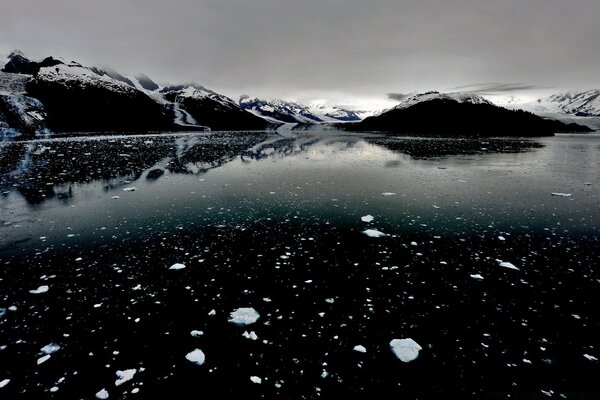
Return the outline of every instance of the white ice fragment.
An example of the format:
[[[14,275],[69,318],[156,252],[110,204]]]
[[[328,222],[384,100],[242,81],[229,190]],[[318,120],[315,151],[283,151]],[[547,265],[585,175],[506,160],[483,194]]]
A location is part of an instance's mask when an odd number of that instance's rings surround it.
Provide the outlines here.
[[[484,279],[482,275],[478,274],[471,274],[470,277],[477,280],[482,280]]]
[[[366,349],[365,347],[361,345],[358,345],[354,347],[353,350],[357,352],[366,353]]]
[[[11,306],[10,307],[9,305],[8,310],[13,312],[17,311],[17,307],[13,305]]]
[[[392,196],[396,195],[396,193],[390,192],[384,192],[380,194],[383,196]]]
[[[255,376],[251,376],[250,379],[253,383],[257,384],[261,384],[262,383],[262,379],[259,377]]]
[[[137,369],[127,369],[122,371],[117,369],[116,374],[118,379],[115,381],[115,385],[118,386],[132,379],[137,371],[135,370]]]
[[[252,308],[239,308],[230,313],[230,319],[227,321],[239,325],[247,325],[255,323],[259,318],[260,316],[257,311]]]
[[[104,400],[108,398],[109,396],[109,394],[106,389],[102,389],[95,394],[97,395],[95,395],[97,399]]]
[[[203,331],[197,330],[192,330],[190,333],[192,337],[199,337],[203,335]]]
[[[45,353],[46,354],[50,354],[54,353],[59,350],[60,350],[61,346],[55,343],[51,343],[41,348],[41,352]]]
[[[373,229],[368,229],[362,232],[362,233],[370,237],[376,238],[388,236],[384,233]]]
[[[588,360],[591,361],[598,361],[598,359],[594,356],[587,354],[582,355]]]
[[[203,365],[205,361],[205,354],[199,349],[195,349],[186,355],[185,358],[189,361],[197,365]]]
[[[43,363],[48,360],[51,356],[52,355],[48,354],[44,356],[43,356],[37,360],[37,365],[39,365]]]
[[[266,297],[262,299],[264,300],[263,301],[268,303],[269,302],[273,301],[271,299],[271,298]]]
[[[121,189],[126,192],[130,192],[135,191],[138,189],[135,187],[128,187]]]
[[[28,291],[33,294],[40,294],[45,293],[49,290],[49,286],[45,285],[41,285],[43,286],[40,286],[36,289]]]
[[[112,196],[111,199],[120,199],[120,196],[114,195],[116,196]]]
[[[179,263],[176,263],[169,267],[169,270],[180,270],[185,268],[187,267],[183,264]]]
[[[503,241],[507,240],[502,236],[498,236],[498,240]]]
[[[208,314],[209,316],[213,316],[216,315],[216,312],[213,308]]]
[[[251,340],[257,340],[258,338],[255,332],[253,331],[252,330],[249,334],[246,330],[243,334],[244,337]]]
[[[364,222],[370,223],[371,222],[375,219],[374,218],[372,215],[364,215],[366,216],[362,216],[361,219]]]
[[[412,361],[417,358],[422,347],[416,343],[413,339],[409,338],[404,339],[394,339],[390,342],[390,346],[395,355],[403,362],[408,362]]]
[[[59,389],[59,387],[58,386],[54,386],[48,390],[53,393],[54,393],[58,391]]]
[[[10,379],[5,379],[1,381],[0,382],[0,388],[2,388],[6,386],[10,381]]]
[[[326,298],[325,301],[326,302],[331,304],[334,303],[334,298]]]
[[[565,197],[572,197],[572,194],[568,193],[552,192],[554,193],[551,193],[552,196]]]
[[[418,246],[418,243],[414,241],[413,240],[410,244],[413,246]]]
[[[502,267],[515,270],[520,270],[516,266],[509,262],[499,261],[499,266]]]

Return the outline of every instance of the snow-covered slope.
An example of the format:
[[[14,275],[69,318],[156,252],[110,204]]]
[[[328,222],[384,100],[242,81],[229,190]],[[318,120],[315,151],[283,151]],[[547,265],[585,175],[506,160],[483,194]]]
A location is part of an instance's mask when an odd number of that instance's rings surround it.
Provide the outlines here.
[[[478,95],[469,93],[442,93],[434,91],[412,95],[403,100],[401,103],[391,109],[404,109],[419,103],[434,100],[452,100],[460,103],[483,104],[492,104],[490,101]]]
[[[569,92],[554,94],[550,96],[539,99],[532,103],[522,105],[525,107],[546,112],[555,112],[578,116],[600,116],[600,89],[594,89],[581,92]]]
[[[329,105],[322,103],[313,103],[307,106],[299,103],[281,100],[277,99],[273,100],[265,100],[256,98],[242,97],[239,102],[240,106],[249,111],[268,120],[285,123],[326,123],[337,122],[358,121],[362,119],[356,112],[338,107]]]

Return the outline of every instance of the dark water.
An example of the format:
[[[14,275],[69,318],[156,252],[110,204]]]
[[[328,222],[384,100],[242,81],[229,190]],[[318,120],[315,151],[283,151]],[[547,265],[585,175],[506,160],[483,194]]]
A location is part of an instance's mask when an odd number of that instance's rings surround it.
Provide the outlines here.
[[[600,136],[566,136],[535,140],[498,139],[462,140],[326,134],[216,133],[202,134],[66,139],[1,144],[0,149],[0,370],[0,398],[92,399],[104,388],[112,399],[161,398],[364,398],[373,399],[473,397],[480,398],[600,398],[600,274]],[[391,339],[413,338],[422,348],[417,359],[404,364],[390,349]],[[257,322],[243,327],[228,322],[231,311],[250,306],[261,315]],[[185,357],[196,348],[207,356],[204,365],[194,365]],[[133,378],[117,386],[117,371],[136,370]],[[43,347],[50,343],[61,347],[44,360]],[[362,233],[369,228],[387,234],[376,239]],[[174,263],[185,263],[186,269],[169,270]],[[500,262],[511,262],[518,270],[501,267]],[[366,353],[352,350],[357,344],[365,347]],[[257,341],[242,336],[254,331]],[[371,214],[371,223],[360,220]]]

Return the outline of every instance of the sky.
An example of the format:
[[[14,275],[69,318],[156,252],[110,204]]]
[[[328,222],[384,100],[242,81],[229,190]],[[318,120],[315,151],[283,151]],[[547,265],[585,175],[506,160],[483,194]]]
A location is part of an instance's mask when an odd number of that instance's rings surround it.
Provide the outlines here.
[[[207,87],[235,98],[245,94],[254,97],[291,99],[304,102],[319,101],[364,108],[386,106],[407,94],[431,90],[477,92],[489,97],[510,96],[534,97],[555,91],[600,88],[600,0],[218,0],[0,0],[0,53],[17,48],[32,58],[59,56],[88,65],[108,65],[125,74],[143,72],[159,82],[195,81]]]

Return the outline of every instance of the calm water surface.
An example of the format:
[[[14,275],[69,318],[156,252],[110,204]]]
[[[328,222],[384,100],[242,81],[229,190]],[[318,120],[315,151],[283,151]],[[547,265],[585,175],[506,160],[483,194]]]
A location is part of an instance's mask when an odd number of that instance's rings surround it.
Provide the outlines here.
[[[70,138],[0,144],[0,381],[10,379],[0,391],[0,398],[93,398],[104,388],[111,398],[223,398],[228,395],[256,398],[444,398],[454,395],[491,398],[600,397],[600,239],[600,136],[562,136],[532,140],[508,139],[469,140],[305,133],[280,135],[260,132]],[[422,347],[416,360],[404,363],[393,354],[389,341],[410,337]],[[228,322],[231,311],[251,306],[261,317],[244,327]],[[199,348],[206,356],[203,366],[187,361],[186,355]],[[179,262],[185,269],[168,269]],[[360,344],[367,352],[353,350]]]

